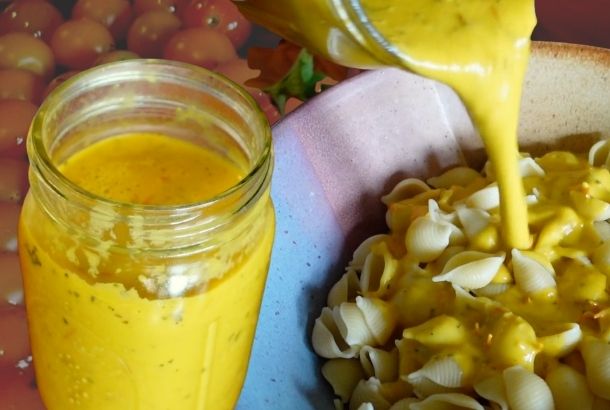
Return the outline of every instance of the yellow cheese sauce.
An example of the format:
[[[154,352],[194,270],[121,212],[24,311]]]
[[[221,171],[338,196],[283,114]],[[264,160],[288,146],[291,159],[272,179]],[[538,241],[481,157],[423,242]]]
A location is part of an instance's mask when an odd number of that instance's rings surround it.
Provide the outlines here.
[[[274,231],[274,216],[269,198],[253,207],[245,222],[249,224],[247,233],[216,250],[182,256],[156,259],[110,251],[103,241],[92,248],[76,233],[56,224],[28,197],[25,204],[20,226],[21,257],[32,346],[40,392],[48,409],[231,409],[237,400],[246,371],[268,266]],[[177,204],[208,199],[233,186],[242,178],[243,171],[213,151],[161,135],[151,134],[130,134],[110,138],[87,147],[61,164],[60,169],[68,178],[92,193],[118,202],[160,205]],[[189,289],[180,280],[192,273],[200,280]],[[121,231],[111,224],[99,236]]]
[[[516,161],[518,157],[517,130],[522,83],[529,55],[531,33],[536,22],[533,0],[469,0],[465,1],[443,0],[422,0],[404,1],[362,0],[361,4],[374,27],[397,52],[405,68],[427,77],[441,81],[452,87],[463,100],[484,142],[488,156],[495,169],[502,200],[503,237],[509,247],[527,248],[531,244],[527,228],[527,213]]]

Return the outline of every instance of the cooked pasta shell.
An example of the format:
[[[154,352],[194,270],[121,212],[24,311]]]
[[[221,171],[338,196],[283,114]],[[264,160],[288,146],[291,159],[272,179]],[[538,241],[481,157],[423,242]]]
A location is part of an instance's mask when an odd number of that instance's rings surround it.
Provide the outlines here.
[[[508,410],[508,404],[506,390],[504,384],[504,380],[502,374],[496,374],[479,381],[474,384],[474,389],[478,395],[495,404],[501,410]]]
[[[395,348],[391,351],[387,351],[369,346],[364,346],[360,352],[360,360],[361,366],[364,370],[366,377],[374,377],[378,379],[382,382],[390,382],[398,379],[398,352]]]
[[[414,395],[415,394],[418,398],[425,398],[430,396],[434,394],[449,393],[457,392],[460,388],[451,388],[438,384],[431,380],[427,378],[419,378],[409,383],[412,385]]]
[[[353,254],[352,260],[350,261],[349,266],[350,267],[357,270],[361,270],[365,262],[366,257],[371,253],[372,246],[387,239],[390,236],[386,234],[379,234],[370,237],[363,241],[356,249]]]
[[[369,253],[365,260],[360,277],[360,289],[364,294],[371,293],[382,295],[389,289],[390,285],[396,274],[398,265],[398,261],[393,257],[385,243],[380,243],[375,250]]]
[[[320,317],[316,319],[312,333],[312,343],[314,351],[320,356],[328,359],[337,358],[352,358],[357,355],[358,349],[347,344],[343,338],[335,322],[333,315],[333,311],[326,306],[322,311]]]
[[[355,388],[351,397],[349,407],[350,410],[356,410],[364,403],[369,403],[373,405],[375,410],[387,410],[391,407],[391,403],[381,394],[381,383],[377,378],[372,377],[368,379],[360,381]]]
[[[359,361],[355,359],[332,359],[323,364],[321,371],[323,376],[331,386],[335,394],[340,397],[343,402],[346,403],[352,395],[354,389],[360,380],[365,378],[365,374]]]
[[[548,372],[546,377],[546,381],[552,393],[555,402],[556,410],[571,410],[575,409],[586,410],[591,410],[593,405],[593,395],[589,389],[586,379],[581,373],[569,366],[563,364],[559,364]]]
[[[452,231],[450,224],[436,222],[428,217],[419,217],[410,226],[407,231],[405,241],[406,248],[408,253],[419,261],[424,262],[430,262],[436,258],[446,249],[450,242]]]
[[[460,206],[462,207],[457,207],[456,212],[461,225],[463,228],[465,233],[469,240],[471,240],[484,229],[489,225],[490,219],[490,214],[485,210]]]
[[[607,308],[593,316],[597,319],[600,331],[600,336],[603,341],[610,343],[610,308]]]
[[[489,344],[489,357],[494,367],[499,368],[509,367],[515,365],[519,365],[527,369],[533,370],[534,360],[542,347],[532,326],[525,320],[521,317],[511,312],[504,312],[498,319],[494,321],[490,332],[493,336]]]
[[[496,255],[475,251],[466,251],[455,255],[447,262],[440,275],[435,276],[431,279],[435,282],[447,281],[466,289],[476,289],[481,288],[489,284],[495,276],[504,261],[505,254]]]
[[[395,342],[398,352],[398,371],[401,379],[406,381],[408,374],[414,372],[423,366],[424,363],[428,361],[429,355],[421,349],[421,345],[417,341],[410,339],[403,339],[395,340]]]
[[[463,371],[457,361],[451,356],[437,356],[428,361],[422,368],[417,371],[412,373],[407,376],[407,381],[413,384],[422,379],[427,379],[437,384],[445,387],[454,388],[461,387],[463,380]]]
[[[439,315],[427,321],[420,325],[403,330],[403,338],[415,340],[425,346],[432,347],[443,347],[447,346],[458,345],[462,343],[466,340],[467,334],[465,327],[459,320],[454,317],[446,315]]]
[[[602,272],[609,276],[610,272],[610,241],[606,241],[594,250],[592,257],[592,261],[595,266]]]
[[[471,168],[462,166],[451,169],[438,176],[427,179],[426,182],[431,186],[435,188],[450,188],[453,186],[465,186],[481,176],[477,171]]]
[[[362,403],[358,408],[358,410],[375,410],[375,408],[372,403],[368,402],[366,403]]]
[[[382,196],[381,201],[387,205],[407,199],[411,198],[423,192],[429,191],[431,188],[424,182],[416,178],[408,178],[401,181],[396,185],[389,194]]]
[[[356,299],[356,305],[364,319],[370,333],[375,341],[380,344],[385,344],[393,332],[397,322],[397,315],[392,304],[376,298],[369,298],[358,296]],[[362,343],[363,345],[372,343]]]
[[[513,410],[554,410],[554,402],[552,394],[546,382],[540,377],[534,373],[520,366],[514,366],[504,370],[503,375],[509,406]]]
[[[610,160],[610,155],[609,157],[610,149],[610,140],[606,139],[603,139],[594,144],[589,150],[588,157],[588,161],[590,165],[601,167],[608,167]]]
[[[477,296],[492,297],[499,295],[503,293],[509,289],[512,285],[508,283],[494,283],[492,282],[485,286],[474,291]]]
[[[356,296],[360,293],[360,282],[357,273],[351,267],[333,286],[329,292],[327,299],[327,303],[328,307],[332,308],[341,304],[341,303],[354,301]]]
[[[579,214],[587,219],[595,221],[604,221],[610,218],[610,204],[607,202],[597,198],[592,197],[588,194],[582,191],[572,190],[569,194],[574,208]]]
[[[410,410],[413,403],[418,403],[419,399],[411,397],[412,398],[405,398],[398,401],[391,406],[389,410]]]
[[[333,403],[335,410],[344,410],[345,407],[343,401],[340,399],[335,398],[333,401]]]
[[[499,207],[500,201],[499,189],[496,183],[494,183],[480,190],[475,192],[468,197],[465,201],[466,205],[472,208],[476,208],[485,210],[489,210],[494,209]]]
[[[610,400],[603,399],[599,397],[595,396],[593,402],[592,410],[610,410]]]
[[[413,410],[460,410],[458,409],[484,410],[484,407],[473,398],[464,394],[458,393],[441,393],[432,395],[421,401],[411,404],[410,409]]]
[[[522,178],[534,176],[544,176],[545,172],[543,168],[531,157],[525,157],[519,159],[518,163],[520,174]]]
[[[554,271],[544,265],[537,260],[529,256],[525,253],[515,248],[511,251],[512,259],[513,272],[516,284],[525,292],[530,295],[535,295],[556,287],[556,283],[554,277]]]
[[[443,211],[438,204],[434,199],[428,199],[428,213],[430,217],[433,221],[440,222],[448,222],[453,224],[457,221],[457,217],[454,212],[448,213]]]
[[[599,222],[594,222],[594,228],[598,235],[600,240],[604,241],[605,242],[610,242],[610,224],[606,221],[597,221]]]
[[[595,395],[605,399],[610,400],[610,344],[604,341],[591,338],[586,338],[581,347],[581,352],[585,362],[587,383]]]
[[[545,336],[539,337],[538,339],[542,344],[542,351],[548,355],[554,357],[561,357],[571,352],[578,344],[582,339],[582,332],[578,323],[567,323],[562,325],[558,332]]]
[[[358,297],[355,304],[347,302],[333,308],[332,311],[332,316],[341,335],[348,345],[354,347],[359,347],[375,343],[375,337],[370,327],[360,306],[357,305]],[[384,323],[377,323],[374,325],[382,327]],[[378,316],[376,311],[373,315]]]

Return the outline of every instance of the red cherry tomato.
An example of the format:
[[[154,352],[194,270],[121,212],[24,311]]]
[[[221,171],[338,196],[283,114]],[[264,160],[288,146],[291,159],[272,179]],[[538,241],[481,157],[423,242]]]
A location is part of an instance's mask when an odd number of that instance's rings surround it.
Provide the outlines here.
[[[40,103],[43,90],[44,90],[45,86],[44,82],[40,76],[36,75],[29,71],[18,69],[4,69],[0,71],[0,99],[16,99],[29,101],[36,104]]]
[[[59,26],[53,35],[51,41],[51,47],[56,57],[57,63],[71,69],[85,69],[93,66],[99,56],[111,50],[114,46],[114,39],[106,27],[98,22],[88,19],[83,18],[76,20],[70,20]]]
[[[14,202],[18,203],[22,201],[27,191],[28,185],[28,164],[25,160],[8,158],[0,158],[0,202]]]
[[[59,85],[80,72],[79,70],[70,70],[59,75],[51,80],[47,86],[43,93],[43,98],[45,98]]]
[[[155,10],[156,11],[166,11],[172,13],[176,11],[176,0],[134,0],[134,11],[136,15],[140,15],[146,12]]]
[[[10,32],[27,32],[45,41],[49,41],[54,31],[64,20],[60,12],[51,4],[44,0],[16,0],[7,6],[0,15],[0,34],[4,34]]]
[[[45,410],[36,385],[33,365],[26,360],[25,363],[29,366],[23,369],[14,366],[0,367],[0,410]]]
[[[165,48],[163,56],[168,59],[186,62],[210,69],[214,68],[218,65],[236,58],[236,53],[229,39],[224,35],[214,30],[203,28],[190,28],[178,32],[171,37]]]
[[[234,4],[229,0],[191,0],[181,10],[181,17],[184,23],[185,27],[203,27],[219,31],[227,36],[231,41],[236,49],[243,45],[251,32],[251,23],[245,18]]]
[[[0,100],[0,156],[25,157],[25,143],[31,121],[35,114],[37,109],[35,105],[27,101],[11,99]]]
[[[20,210],[20,204],[4,202],[5,203],[0,202],[0,252],[17,252],[17,229]],[[0,336],[2,333],[0,330]]]
[[[102,55],[96,60],[95,65],[99,65],[114,62],[140,58],[137,54],[131,51],[125,50],[116,50]]]
[[[134,22],[130,28],[127,37],[127,48],[143,57],[154,58],[162,57],[164,48],[172,36],[181,28],[181,20],[169,11],[149,11],[139,16]]]
[[[19,260],[17,253],[12,253],[2,252],[0,255],[0,309],[9,305],[23,304],[23,290],[22,279]]]
[[[0,336],[0,349],[3,353],[0,357],[0,367],[6,366],[10,366],[14,367],[20,360],[27,359],[30,354],[30,350],[28,338],[28,333],[25,308],[21,306],[6,306],[0,308]]]
[[[0,69],[7,68],[15,68],[30,71],[45,78],[50,78],[55,68],[55,61],[52,50],[45,42],[26,33],[14,32],[0,36]]]
[[[108,28],[115,40],[119,41],[124,38],[133,18],[132,8],[129,0],[78,0],[72,10],[72,19],[87,18],[96,21]]]

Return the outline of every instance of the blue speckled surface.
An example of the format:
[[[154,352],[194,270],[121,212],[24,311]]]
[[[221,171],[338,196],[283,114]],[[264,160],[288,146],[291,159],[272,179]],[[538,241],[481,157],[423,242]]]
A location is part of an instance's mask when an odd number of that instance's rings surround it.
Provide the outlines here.
[[[319,363],[310,348],[310,334],[314,318],[318,315],[332,281],[340,274],[340,250],[336,245],[343,243],[343,237],[322,189],[298,139],[290,134],[282,132],[282,138],[275,141],[275,171],[272,188],[277,220],[276,237],[268,280],[247,379],[237,409],[242,410],[275,409],[308,410],[313,409],[333,409],[331,392],[319,375]]]

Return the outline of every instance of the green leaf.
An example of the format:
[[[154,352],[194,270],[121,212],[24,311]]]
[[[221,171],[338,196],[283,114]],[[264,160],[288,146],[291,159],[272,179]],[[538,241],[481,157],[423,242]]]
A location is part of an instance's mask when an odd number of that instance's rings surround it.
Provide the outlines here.
[[[314,69],[314,58],[306,49],[302,49],[297,58],[288,72],[281,80],[274,84],[263,89],[271,98],[273,103],[278,109],[280,114],[284,115],[286,102],[289,98],[294,97],[304,101],[316,95],[316,84],[326,76]]]

